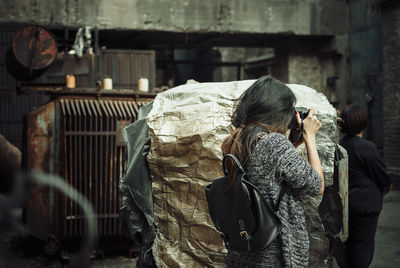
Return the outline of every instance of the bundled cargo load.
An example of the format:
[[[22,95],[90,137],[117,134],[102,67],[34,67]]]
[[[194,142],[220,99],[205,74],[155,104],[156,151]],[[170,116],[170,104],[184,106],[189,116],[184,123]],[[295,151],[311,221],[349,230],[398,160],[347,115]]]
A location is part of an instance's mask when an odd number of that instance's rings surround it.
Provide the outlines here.
[[[203,83],[183,85],[159,94],[154,101],[152,109],[146,118],[149,129],[151,145],[147,159],[151,175],[154,210],[154,221],[157,231],[152,248],[155,261],[158,267],[202,267],[207,266],[224,267],[226,251],[222,240],[214,228],[209,217],[204,188],[212,179],[221,174],[221,143],[229,134],[232,128],[230,121],[236,101],[240,96],[255,80],[220,83]],[[288,85],[296,95],[297,100],[296,107],[313,108],[322,125],[317,135],[317,145],[325,176],[327,186],[331,185],[333,180],[336,127],[336,111],[324,95],[309,87],[298,85]],[[310,265],[322,262],[328,255],[329,242],[325,235],[323,225],[318,213],[318,207],[323,197],[304,197],[303,201],[311,243]],[[306,158],[305,146],[299,146],[300,153]]]

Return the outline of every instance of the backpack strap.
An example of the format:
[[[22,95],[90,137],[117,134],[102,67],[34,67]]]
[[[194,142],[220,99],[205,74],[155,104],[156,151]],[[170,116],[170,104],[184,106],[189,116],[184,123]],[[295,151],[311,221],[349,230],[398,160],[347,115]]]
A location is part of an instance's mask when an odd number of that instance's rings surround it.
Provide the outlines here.
[[[237,166],[238,166],[239,170],[243,175],[245,172],[242,166],[239,161],[235,156],[231,154],[226,154],[228,155],[225,155],[222,162],[223,166],[223,171],[225,175],[225,176],[229,174],[229,172],[226,168],[225,162],[227,158],[229,158],[233,159]],[[278,211],[280,203],[287,191],[287,186],[285,181],[282,181],[281,185],[281,189],[279,194],[277,202],[274,206],[273,210],[276,212]]]
[[[224,156],[222,162],[222,168],[225,176],[228,175],[229,175],[229,171],[227,170],[226,165],[225,163],[227,158],[231,158],[236,164],[239,170],[243,175],[245,172],[239,160],[232,154],[228,154]]]
[[[225,155],[222,162],[223,166],[223,170],[225,175],[228,175],[229,173],[225,166],[225,161],[228,157],[232,158],[238,167],[240,172],[245,173],[243,167],[246,166],[247,162],[249,158],[249,154],[244,161],[242,166],[239,161],[235,156],[231,154],[226,154],[228,155]],[[282,181],[281,188],[278,198],[277,202],[274,206],[273,210],[276,212],[278,211],[280,203],[287,191],[287,186],[285,181]],[[258,136],[256,142],[260,139],[267,134],[269,134],[268,130],[267,132],[262,132],[257,135]],[[302,131],[303,129],[303,123],[302,121],[301,130]]]

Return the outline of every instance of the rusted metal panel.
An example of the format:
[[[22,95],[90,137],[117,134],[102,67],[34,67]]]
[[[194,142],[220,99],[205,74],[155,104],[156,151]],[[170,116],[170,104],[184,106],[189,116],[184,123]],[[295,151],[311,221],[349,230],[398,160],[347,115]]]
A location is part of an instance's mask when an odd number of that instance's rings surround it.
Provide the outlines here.
[[[51,102],[31,112],[27,117],[27,157],[26,161],[28,170],[37,170],[48,173],[56,173],[53,160],[57,158],[55,146],[56,139],[55,134],[56,123],[55,112],[55,103]],[[27,217],[27,225],[32,234],[42,239],[47,239],[49,235],[57,233],[57,227],[55,213],[56,202],[53,190],[42,186],[36,185],[32,187],[26,213]]]
[[[140,78],[147,78],[149,81],[149,91],[151,92],[153,87],[155,86],[155,52],[150,50],[103,50],[100,54],[99,59],[100,73],[103,78],[107,76],[113,78],[113,88],[120,89],[129,89],[138,90],[138,82]]]

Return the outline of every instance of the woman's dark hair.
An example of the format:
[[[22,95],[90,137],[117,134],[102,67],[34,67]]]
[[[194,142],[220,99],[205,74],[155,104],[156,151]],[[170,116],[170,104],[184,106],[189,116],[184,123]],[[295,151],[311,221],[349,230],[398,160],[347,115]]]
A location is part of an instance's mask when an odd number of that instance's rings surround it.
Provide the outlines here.
[[[222,145],[222,155],[231,154],[235,155],[242,164],[251,154],[251,147],[258,135],[262,132],[278,132],[283,133],[287,130],[288,126],[292,119],[294,114],[294,106],[296,98],[293,92],[282,82],[270,76],[263,76],[251,85],[240,97],[232,117],[232,124],[236,129],[224,141]],[[236,166],[228,162],[227,167],[233,178],[237,171]]]
[[[342,132],[349,135],[354,135],[358,134],[364,130],[368,127],[368,119],[367,114],[361,106],[353,104],[348,106],[341,112],[341,120],[339,125]]]

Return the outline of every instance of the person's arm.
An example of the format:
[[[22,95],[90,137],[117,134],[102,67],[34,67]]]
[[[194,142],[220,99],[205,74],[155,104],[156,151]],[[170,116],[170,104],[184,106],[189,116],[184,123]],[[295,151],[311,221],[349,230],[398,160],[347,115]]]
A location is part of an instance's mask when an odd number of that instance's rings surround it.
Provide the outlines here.
[[[271,133],[260,140],[257,146],[261,153],[259,158],[265,167],[275,166],[275,175],[285,181],[292,190],[300,194],[304,194],[312,196],[316,196],[319,194],[322,187],[322,181],[320,176],[311,166],[307,160],[302,158],[291,142],[283,135],[278,133]]]
[[[322,195],[324,191],[325,187],[324,182],[324,176],[321,163],[320,160],[317,150],[315,136],[310,136],[312,137],[304,137],[304,140],[306,145],[308,157],[308,160],[313,169],[320,175],[322,182],[322,186],[319,194]]]
[[[325,187],[324,182],[324,176],[320,160],[317,149],[315,136],[321,126],[320,122],[315,115],[313,109],[309,109],[309,113],[306,119],[303,120],[304,127],[303,128],[303,138],[306,146],[308,157],[308,161],[313,169],[320,175],[322,182],[322,186],[319,194],[322,195],[324,191]],[[298,113],[296,113],[297,120],[300,127],[301,121],[300,117]]]

